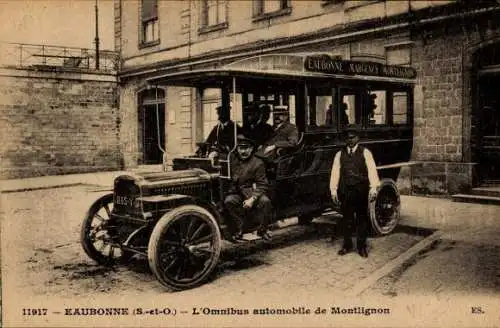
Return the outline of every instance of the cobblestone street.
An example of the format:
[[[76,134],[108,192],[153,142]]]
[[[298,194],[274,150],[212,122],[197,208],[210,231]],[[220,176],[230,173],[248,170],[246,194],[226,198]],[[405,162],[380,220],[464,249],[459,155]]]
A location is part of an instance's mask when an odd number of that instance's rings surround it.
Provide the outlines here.
[[[366,260],[353,253],[339,258],[340,240],[329,241],[336,220],[327,217],[316,220],[309,226],[297,226],[294,219],[287,220],[287,226],[273,232],[273,243],[267,244],[259,240],[237,245],[224,242],[220,263],[212,280],[197,288],[180,292],[168,292],[163,288],[150,271],[147,259],[136,255],[129,263],[110,268],[97,265],[85,255],[79,243],[79,233],[81,221],[90,204],[103,193],[90,184],[67,187],[7,193],[2,194],[2,254],[3,276],[2,282],[4,295],[23,295],[15,304],[4,304],[11,309],[8,313],[15,316],[16,309],[48,300],[59,310],[69,304],[73,306],[119,306],[174,305],[188,312],[195,308],[245,307],[249,305],[293,307],[334,304],[399,306],[417,297],[425,297],[422,305],[429,317],[438,320],[444,311],[428,302],[428,297],[437,297],[441,300],[456,304],[455,296],[487,297],[491,301],[499,296],[498,258],[500,254],[499,229],[497,219],[500,215],[500,206],[454,203],[449,200],[403,196],[402,222],[391,235],[369,239],[370,256]],[[457,308],[460,315],[470,314],[470,307],[476,305],[492,314],[491,304],[471,302]],[[412,250],[433,236],[437,236],[433,242],[413,253]],[[374,298],[383,298],[383,303],[372,303]],[[290,325],[298,325],[290,316]],[[366,325],[374,325],[375,321],[366,321]],[[126,320],[115,323],[132,324]],[[390,320],[400,320],[394,314]],[[30,321],[25,318],[25,324],[29,327]],[[380,320],[376,324],[391,322]]]
[[[5,227],[8,232],[4,244],[8,254],[16,254],[6,258],[5,263],[10,267],[6,282],[24,294],[74,296],[92,296],[97,292],[112,295],[135,295],[139,293],[152,294],[163,293],[162,288],[150,271],[146,258],[136,256],[129,265],[123,265],[113,268],[104,268],[93,263],[84,253],[79,243],[79,232],[81,221],[86,209],[100,193],[90,192],[88,186],[71,187],[18,193],[4,194],[8,222]],[[389,236],[370,239],[371,257],[364,259],[353,253],[343,257],[336,255],[341,241],[330,242],[330,238],[334,220],[324,220],[307,227],[292,225],[274,232],[275,237],[270,245],[259,240],[234,246],[225,241],[221,261],[214,279],[205,285],[193,290],[172,294],[176,298],[191,294],[238,295],[260,288],[281,292],[289,290],[330,290],[336,293],[348,291],[359,281],[424,238],[429,232],[401,228]]]

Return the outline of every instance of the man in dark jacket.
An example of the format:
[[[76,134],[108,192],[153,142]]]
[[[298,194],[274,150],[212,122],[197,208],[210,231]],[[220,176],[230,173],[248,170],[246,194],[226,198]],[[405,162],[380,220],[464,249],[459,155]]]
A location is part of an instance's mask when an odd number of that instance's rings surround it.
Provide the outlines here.
[[[217,111],[219,122],[212,130],[209,135],[205,142],[205,149],[201,152],[205,153],[213,151],[220,153],[227,153],[234,147],[235,143],[235,138],[238,133],[241,133],[241,127],[236,123],[230,119],[230,106],[221,106],[217,107]]]
[[[273,136],[274,132],[272,126],[267,123],[270,113],[270,109],[269,105],[265,105],[259,106],[258,103],[254,103],[247,107],[246,111],[248,122],[247,126],[244,128],[244,132],[245,136],[254,141],[257,148],[261,146]]]
[[[253,141],[241,135],[238,135],[237,155],[231,163],[231,185],[228,193],[224,200],[224,204],[235,226],[235,238],[238,239],[242,237],[245,218],[250,215],[260,219],[260,225],[256,233],[268,242],[271,238],[267,231],[270,218],[272,214],[272,207],[271,202],[266,194],[269,187],[264,162],[260,159],[254,156],[255,145]]]
[[[368,257],[366,241],[367,240],[369,223],[368,216],[368,200],[374,200],[377,194],[377,189],[380,184],[375,162],[371,152],[366,148],[359,144],[359,136],[355,130],[348,130],[346,137],[346,147],[336,153],[333,164],[330,183],[330,188],[333,201],[336,203],[340,202],[340,207],[342,215],[340,222],[340,226],[344,239],[342,248],[337,254],[344,255],[350,252],[353,248],[351,236],[352,234],[352,226],[356,228],[357,243],[356,244],[359,255],[363,257]]]
[[[265,143],[264,148],[264,156],[268,158],[275,158],[277,155],[277,151],[281,148],[287,148],[296,146],[299,140],[299,134],[296,126],[289,122],[289,114],[287,106],[275,106],[273,113],[274,133],[272,137]]]

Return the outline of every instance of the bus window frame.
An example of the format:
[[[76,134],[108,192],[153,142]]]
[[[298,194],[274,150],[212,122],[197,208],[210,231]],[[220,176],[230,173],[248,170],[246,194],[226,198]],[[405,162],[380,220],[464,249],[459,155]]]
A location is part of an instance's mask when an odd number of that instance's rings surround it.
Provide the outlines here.
[[[330,125],[316,123],[317,113],[317,108],[312,109],[312,105],[315,105],[315,101],[311,104],[312,97],[319,96],[315,93],[310,91],[315,88],[316,83],[306,83],[306,110],[305,131],[313,133],[316,132],[339,132],[347,128],[362,130],[372,130],[409,127],[413,125],[413,85],[407,84],[383,83],[359,83],[348,84],[337,81],[333,81],[328,83],[323,83],[323,86],[329,85],[331,89],[331,102],[335,107],[335,113],[332,120],[337,123]],[[369,124],[368,111],[369,93],[380,91],[385,92],[385,112],[386,118],[384,124]],[[406,104],[406,123],[394,123],[393,100],[393,95],[397,92],[405,92],[407,97]],[[347,95],[354,96],[355,108],[355,123],[351,123],[344,127],[340,122],[341,112],[341,106],[343,99]],[[315,124],[311,124],[313,117]]]

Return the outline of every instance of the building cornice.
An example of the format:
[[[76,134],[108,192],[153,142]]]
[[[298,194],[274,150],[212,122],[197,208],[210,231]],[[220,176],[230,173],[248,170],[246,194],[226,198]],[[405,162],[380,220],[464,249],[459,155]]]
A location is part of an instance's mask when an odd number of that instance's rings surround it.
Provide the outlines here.
[[[211,65],[216,67],[225,62],[247,57],[279,51],[286,51],[291,48],[300,47],[328,42],[339,42],[351,39],[359,39],[383,33],[392,32],[408,28],[415,28],[434,23],[491,13],[496,13],[500,11],[500,5],[480,8],[471,8],[461,3],[454,3],[446,6],[428,8],[388,17],[360,21],[355,23],[338,25],[322,29],[315,32],[301,35],[270,40],[264,40],[234,47],[205,53],[187,58],[178,58],[122,70],[119,74],[120,80],[143,76],[149,76],[172,71],[177,71],[199,65]]]

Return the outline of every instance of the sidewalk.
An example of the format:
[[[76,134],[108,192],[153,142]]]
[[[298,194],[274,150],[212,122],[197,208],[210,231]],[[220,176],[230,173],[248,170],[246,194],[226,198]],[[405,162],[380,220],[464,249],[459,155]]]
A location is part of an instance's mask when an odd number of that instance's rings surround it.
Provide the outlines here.
[[[100,172],[79,174],[75,174],[52,176],[35,177],[31,178],[2,180],[0,182],[0,192],[18,192],[42,189],[46,189],[84,184],[88,184],[106,187],[112,187],[113,185],[114,178],[121,174],[125,173],[127,171],[111,171],[107,172]]]

